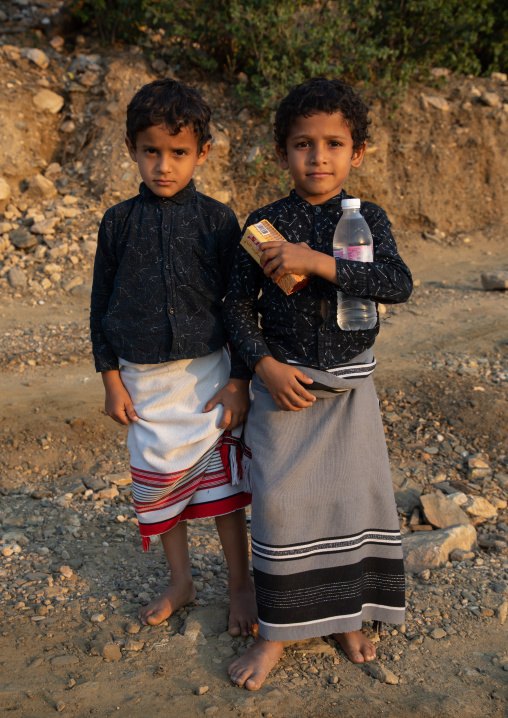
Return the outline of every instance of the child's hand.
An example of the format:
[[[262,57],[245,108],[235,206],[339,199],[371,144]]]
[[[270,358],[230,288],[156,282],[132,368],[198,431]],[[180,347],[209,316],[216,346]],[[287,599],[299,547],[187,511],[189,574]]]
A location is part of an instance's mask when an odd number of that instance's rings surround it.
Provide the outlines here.
[[[122,381],[118,370],[110,370],[102,373],[103,382],[106,390],[105,410],[108,415],[118,423],[128,425],[131,421],[138,422],[138,417],[133,406],[131,398]]]
[[[284,411],[299,411],[312,405],[316,398],[306,390],[302,384],[313,384],[312,380],[296,367],[276,361],[273,357],[262,357],[256,364],[255,370],[269,390],[277,406]]]
[[[219,404],[223,404],[223,413],[219,428],[231,431],[232,430],[245,422],[249,409],[250,404],[249,391],[249,381],[241,379],[230,379],[226,385],[215,394],[212,398],[205,406],[203,413],[207,413]]]
[[[263,254],[261,258],[261,265],[266,276],[271,277],[273,281],[276,281],[286,274],[291,273],[305,276],[314,273],[314,255],[317,253],[309,247],[305,242],[294,244],[287,242],[277,242],[271,242],[263,243],[261,247]]]

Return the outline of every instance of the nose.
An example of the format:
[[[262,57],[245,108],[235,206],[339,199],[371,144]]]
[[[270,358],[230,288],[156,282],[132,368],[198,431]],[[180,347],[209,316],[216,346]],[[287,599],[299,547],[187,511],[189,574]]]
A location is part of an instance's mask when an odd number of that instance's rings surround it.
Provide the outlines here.
[[[160,174],[166,174],[170,172],[171,168],[170,156],[166,153],[161,153],[159,156],[158,166],[157,169]]]
[[[320,143],[315,143],[312,147],[310,155],[310,160],[313,165],[319,165],[326,162],[326,148]]]

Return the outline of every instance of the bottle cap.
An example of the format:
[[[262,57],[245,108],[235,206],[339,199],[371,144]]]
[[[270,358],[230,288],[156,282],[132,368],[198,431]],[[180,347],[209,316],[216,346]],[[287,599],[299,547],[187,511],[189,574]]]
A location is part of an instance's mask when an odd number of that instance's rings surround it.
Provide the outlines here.
[[[349,198],[351,199],[346,199],[342,200],[342,205],[341,205],[343,210],[350,209],[359,209],[361,205],[361,203],[360,199],[354,198]]]

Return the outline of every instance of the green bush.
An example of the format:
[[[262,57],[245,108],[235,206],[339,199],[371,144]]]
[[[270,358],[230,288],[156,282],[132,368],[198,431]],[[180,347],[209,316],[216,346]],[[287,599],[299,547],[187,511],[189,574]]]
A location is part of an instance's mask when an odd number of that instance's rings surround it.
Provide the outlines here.
[[[71,5],[84,22],[95,23],[105,41],[118,38],[150,47],[173,65],[198,66],[209,72],[246,73],[249,84],[238,84],[239,91],[260,108],[270,107],[291,85],[315,75],[341,75],[353,82],[392,91],[404,86],[415,69],[424,72],[434,66],[445,66],[456,72],[479,75],[506,68],[508,64],[508,10],[494,0],[219,0],[212,4],[201,0],[75,0]]]

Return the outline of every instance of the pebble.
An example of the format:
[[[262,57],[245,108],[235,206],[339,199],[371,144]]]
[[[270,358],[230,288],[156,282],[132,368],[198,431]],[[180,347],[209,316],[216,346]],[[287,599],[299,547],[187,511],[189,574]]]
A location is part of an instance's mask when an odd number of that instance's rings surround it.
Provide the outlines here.
[[[62,108],[64,104],[64,98],[48,89],[42,89],[33,97],[33,101],[37,108],[54,114],[58,113]]]
[[[385,667],[379,663],[368,662],[361,665],[366,672],[379,681],[385,683],[392,685],[397,685],[399,682],[399,678],[389,669]]]
[[[435,639],[439,639],[443,638],[447,636],[447,632],[441,628],[436,628],[431,631],[430,636]]]
[[[55,707],[57,712],[62,712],[65,708],[66,704],[62,701],[61,700],[56,702],[56,706]]]
[[[105,621],[105,617],[104,614],[100,613],[95,613],[97,614],[93,614],[90,619],[92,623],[99,623]]]
[[[104,645],[101,653],[102,657],[106,660],[117,661],[121,659],[122,657],[120,646],[115,643],[108,643]]]
[[[194,691],[195,695],[201,696],[202,695],[203,695],[209,691],[209,687],[205,685],[204,686],[200,686],[195,689]]]

